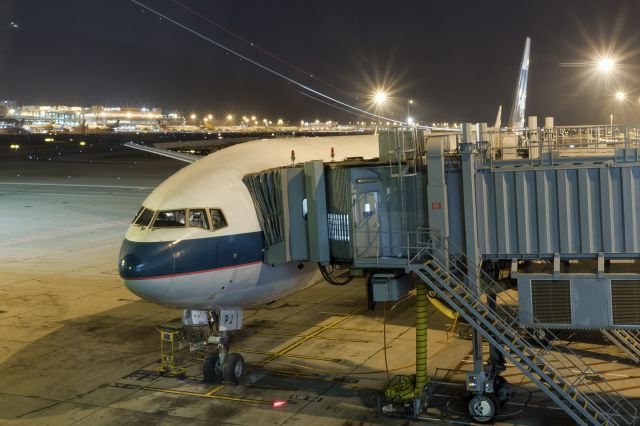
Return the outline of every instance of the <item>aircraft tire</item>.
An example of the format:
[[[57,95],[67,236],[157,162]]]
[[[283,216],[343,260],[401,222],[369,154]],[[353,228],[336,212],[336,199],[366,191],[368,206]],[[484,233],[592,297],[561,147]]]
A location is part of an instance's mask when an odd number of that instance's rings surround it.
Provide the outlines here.
[[[215,383],[219,383],[222,378],[222,368],[220,364],[220,359],[218,353],[213,353],[215,354],[210,355],[204,360],[203,367],[203,374],[205,382]]]
[[[222,373],[223,381],[235,384],[239,384],[241,378],[244,373],[244,359],[240,354],[236,353],[229,353],[226,358],[223,366]]]

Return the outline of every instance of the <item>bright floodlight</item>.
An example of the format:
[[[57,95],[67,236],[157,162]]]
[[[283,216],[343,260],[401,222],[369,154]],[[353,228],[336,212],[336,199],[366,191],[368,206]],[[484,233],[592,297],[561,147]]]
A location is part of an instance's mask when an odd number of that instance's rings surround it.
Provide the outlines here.
[[[412,117],[408,117],[407,120],[407,124],[409,125],[413,125],[414,123],[414,118]]]
[[[190,116],[191,120],[195,120],[197,116],[195,115],[197,114],[191,114]]]
[[[387,94],[382,90],[377,90],[374,94],[374,101],[377,105],[381,105],[385,102],[387,98]]]
[[[615,97],[618,101],[622,101],[626,98],[626,94],[624,92],[620,91],[619,91],[617,93],[616,91]]]
[[[604,73],[608,73],[612,71],[614,67],[614,62],[611,58],[607,57],[603,57],[605,58],[600,59],[598,63],[598,70]]]
[[[233,115],[229,114],[228,114],[226,118],[227,118],[228,121],[232,121],[233,119]]]

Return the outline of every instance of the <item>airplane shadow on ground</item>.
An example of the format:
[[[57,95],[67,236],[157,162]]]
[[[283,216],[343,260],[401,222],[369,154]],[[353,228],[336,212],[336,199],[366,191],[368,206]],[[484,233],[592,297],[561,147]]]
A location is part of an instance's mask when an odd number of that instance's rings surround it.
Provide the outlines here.
[[[12,395],[43,399],[37,404],[24,410],[3,408],[0,412],[0,419],[46,421],[53,410],[58,417],[81,407],[93,408],[125,406],[130,411],[139,406],[141,417],[134,420],[154,421],[168,418],[197,421],[214,418],[220,422],[237,422],[249,407],[267,416],[275,409],[268,405],[257,405],[157,392],[143,388],[189,389],[193,393],[205,393],[215,386],[203,383],[199,364],[194,362],[185,380],[149,375],[152,380],[131,385],[131,373],[152,372],[159,366],[159,340],[155,325],[181,318],[178,311],[166,309],[141,301],[134,301],[100,313],[62,322],[59,328],[20,349],[0,365],[3,389]],[[287,411],[292,415],[297,412],[316,417],[318,421],[342,419],[346,422],[389,423],[391,419],[376,415],[377,396],[384,379],[378,380],[377,388],[366,378],[384,373],[337,357],[333,362],[326,362],[315,372],[311,361],[296,359],[278,363],[249,362],[246,375],[240,386],[225,388],[225,395],[249,398],[269,399],[282,398],[289,400]],[[234,342],[234,346],[269,353],[276,352],[282,341],[261,338],[259,347],[251,346],[251,337],[278,326],[278,321],[249,321]],[[395,310],[386,312],[388,325],[414,327],[413,316],[406,313],[415,306],[410,299]],[[448,320],[435,311],[430,317],[429,328],[449,329]],[[297,304],[282,301],[263,309],[274,310],[295,308]],[[439,400],[438,404],[445,404],[448,397],[456,400],[454,407],[461,408],[463,402],[459,392]],[[357,315],[381,319],[382,307],[378,306],[375,312],[363,311]],[[302,335],[318,328],[322,320],[297,333]],[[322,369],[336,369],[346,373],[328,373]],[[294,395],[312,398],[305,400],[290,399]],[[353,303],[345,300],[343,308],[353,308]],[[191,406],[194,410],[194,417],[185,416]],[[332,303],[332,308],[339,309],[339,303]],[[454,418],[466,420],[455,413]],[[359,374],[348,374],[356,369]]]
[[[82,407],[93,408],[108,407],[126,402],[126,406],[136,406],[135,400],[140,399],[141,410],[148,410],[149,391],[123,387],[121,394],[118,388],[122,383],[131,383],[126,378],[136,371],[154,371],[159,365],[159,336],[154,327],[158,324],[180,319],[180,312],[164,308],[142,301],[132,301],[118,307],[95,314],[61,322],[49,333],[19,349],[0,364],[3,389],[16,398],[26,398],[33,401],[25,407],[6,407],[0,402],[0,419],[37,420],[46,421],[53,411],[59,416]],[[376,391],[356,378],[314,371],[311,363],[303,360],[308,368],[300,369],[286,365],[248,364],[245,381],[231,392],[239,395],[255,386],[263,396],[268,388],[288,396],[295,394],[316,395],[324,400],[348,398],[364,409],[353,410],[331,403],[320,412],[312,409],[313,415],[340,418],[352,416],[353,420],[377,422],[374,408]],[[265,353],[276,352],[283,340],[260,339],[260,347],[252,347],[250,339],[262,330],[277,327],[268,321],[249,321],[231,345],[256,350]],[[158,395],[158,414],[173,413],[179,408],[201,400],[192,396]],[[226,418],[230,421],[243,410],[242,403],[223,404],[208,399],[210,415],[221,421]],[[185,380],[158,378],[162,381],[175,380],[174,387],[202,386],[201,367],[196,363]],[[412,328],[414,320],[404,310],[387,312],[387,324]],[[340,359],[336,355],[335,363],[339,370],[349,372],[359,367],[359,377],[365,377],[369,371],[358,364]],[[320,321],[294,332],[303,335],[320,328]],[[283,301],[263,309],[275,310],[296,307]],[[382,316],[382,307],[378,306],[376,312],[370,313],[365,310],[358,314],[368,318]],[[314,401],[291,401],[296,411],[304,404],[322,404]],[[343,311],[340,302],[330,304],[333,310]],[[354,303],[344,302],[344,308],[354,308]],[[147,382],[147,386],[155,386],[155,382]],[[274,410],[268,405],[264,410]],[[339,340],[330,344],[340,345]],[[404,302],[412,307],[412,301]],[[381,327],[381,320],[375,323]]]

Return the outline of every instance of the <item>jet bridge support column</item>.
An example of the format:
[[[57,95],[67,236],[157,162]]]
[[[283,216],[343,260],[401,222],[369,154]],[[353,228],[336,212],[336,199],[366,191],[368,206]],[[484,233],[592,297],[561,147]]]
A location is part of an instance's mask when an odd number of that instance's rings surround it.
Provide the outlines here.
[[[480,265],[480,258],[477,235],[475,172],[476,166],[476,152],[473,138],[472,125],[464,122],[462,129],[462,141],[460,145],[462,178],[465,246],[466,255],[468,260],[467,269],[468,280],[467,285],[476,295],[480,294],[478,275],[475,265]],[[482,349],[482,336],[474,329],[472,338],[473,350],[474,372],[476,387],[480,392],[484,392],[485,379],[484,375]]]

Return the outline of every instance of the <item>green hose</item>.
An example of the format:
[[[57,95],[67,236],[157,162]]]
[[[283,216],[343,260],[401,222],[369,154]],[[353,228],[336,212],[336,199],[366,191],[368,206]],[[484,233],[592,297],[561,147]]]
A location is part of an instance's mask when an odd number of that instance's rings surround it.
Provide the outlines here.
[[[416,284],[416,373],[414,393],[416,397],[419,396],[428,379],[427,372],[427,308],[428,300],[427,285],[419,280]]]

